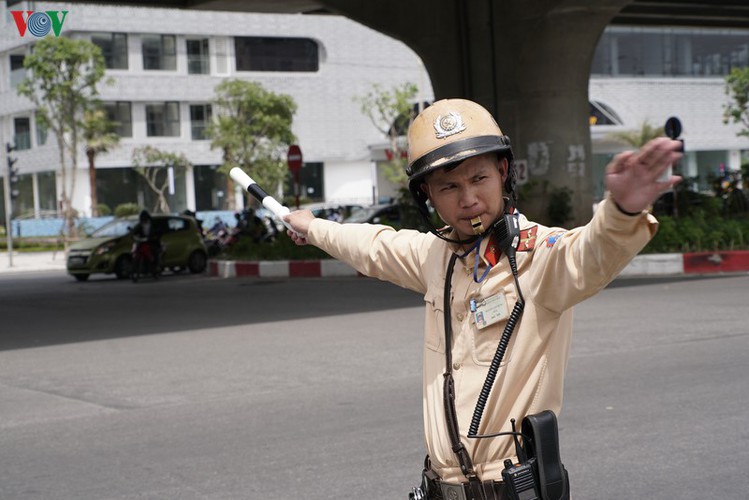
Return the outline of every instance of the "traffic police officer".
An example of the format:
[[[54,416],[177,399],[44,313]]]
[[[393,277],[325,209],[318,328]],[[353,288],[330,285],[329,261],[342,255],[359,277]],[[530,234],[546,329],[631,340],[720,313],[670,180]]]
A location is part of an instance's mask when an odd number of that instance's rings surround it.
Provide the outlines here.
[[[660,194],[681,180],[678,176],[660,177],[680,156],[680,142],[664,138],[655,139],[637,151],[618,154],[607,167],[605,181],[608,192],[588,224],[570,230],[546,227],[528,220],[513,207],[514,189],[513,156],[509,141],[488,111],[469,100],[451,99],[436,102],[417,117],[409,129],[408,187],[425,215],[429,201],[447,227],[427,233],[368,224],[343,224],[316,218],[308,211],[295,211],[285,218],[297,233],[288,233],[299,244],[313,244],[367,276],[379,278],[423,294],[426,307],[423,368],[423,417],[428,463],[439,489],[428,498],[503,498],[502,472],[505,459],[518,460],[512,436],[479,439],[468,434],[474,424],[477,436],[511,431],[511,422],[546,409],[559,414],[572,327],[572,307],[605,287],[653,237],[658,222],[646,211]],[[477,403],[505,328],[518,302],[524,302],[523,312],[511,335],[486,402],[484,414],[475,422]],[[501,246],[495,229],[507,213],[519,222],[520,234],[508,249]],[[484,493],[469,489],[469,481],[479,479]],[[513,267],[502,254],[516,252]],[[445,396],[444,387],[449,378],[452,394]]]

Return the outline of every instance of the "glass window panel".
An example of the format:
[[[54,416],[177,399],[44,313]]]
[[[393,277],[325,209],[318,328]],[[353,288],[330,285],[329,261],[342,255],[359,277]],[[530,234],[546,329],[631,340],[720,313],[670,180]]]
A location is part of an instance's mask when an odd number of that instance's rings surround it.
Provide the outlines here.
[[[26,117],[18,117],[14,119],[14,143],[17,150],[27,150],[31,148],[31,131],[30,118]]]
[[[227,176],[218,171],[218,166],[214,165],[196,165],[193,170],[194,174],[196,211],[225,210],[229,208],[226,198],[227,182]]]
[[[591,67],[591,74],[597,76],[693,76],[722,77],[730,73],[732,68],[749,66],[749,30],[723,29],[618,27],[609,27],[601,37],[595,51]]]
[[[43,172],[37,174],[38,190],[38,201],[40,210],[47,211],[53,211],[57,210],[56,177],[55,172]]]
[[[238,71],[278,71],[301,72],[316,72],[319,68],[319,49],[317,43],[311,39],[301,38],[257,37],[235,37],[236,66]]]
[[[128,58],[127,35],[123,33],[93,33],[90,40],[101,49],[104,57],[107,69],[128,69]]]
[[[179,104],[175,102],[146,105],[146,120],[147,134],[149,137],[160,136],[165,136],[176,137],[180,136],[180,129]]]
[[[24,80],[26,72],[23,66],[25,55],[12,54],[14,55],[10,55],[10,83],[11,87],[15,88]]]
[[[167,70],[176,70],[176,37],[173,35],[162,35],[162,47],[163,65],[162,69]]]
[[[186,40],[188,68],[188,74],[210,74],[209,49],[209,43],[208,39],[203,39],[201,40]]]
[[[176,56],[175,35],[142,35],[142,44],[143,66],[145,70],[176,70]]]
[[[210,122],[212,114],[212,109],[211,105],[191,105],[190,108],[191,130],[191,136],[193,140],[202,140],[207,139],[205,132],[206,128]]]
[[[131,102],[110,102],[102,104],[109,120],[116,123],[115,132],[121,137],[132,137],[132,127]]]
[[[37,138],[37,145],[40,146],[45,145],[48,137],[48,130],[47,126],[36,122]]]
[[[170,102],[166,104],[166,118],[167,122],[166,125],[167,135],[172,136],[180,136],[180,124],[179,107],[179,103],[174,102]]]

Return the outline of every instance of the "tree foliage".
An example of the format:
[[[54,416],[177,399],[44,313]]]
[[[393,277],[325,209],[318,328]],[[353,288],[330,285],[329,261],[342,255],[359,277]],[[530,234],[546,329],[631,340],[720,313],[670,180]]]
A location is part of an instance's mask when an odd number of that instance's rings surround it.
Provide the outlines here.
[[[728,124],[730,123],[739,124],[742,128],[736,135],[749,137],[749,67],[744,68],[733,68],[731,72],[726,78],[726,93],[732,101],[724,107],[724,123]]]
[[[292,131],[293,117],[297,109],[297,105],[291,96],[271,92],[262,87],[259,83],[236,79],[222,81],[215,89],[216,97],[213,103],[216,114],[215,120],[207,129],[207,134],[212,140],[211,147],[223,149],[224,162],[219,171],[226,174],[231,168],[238,167],[246,172],[269,193],[276,193],[288,176],[286,157],[288,146],[297,140]],[[227,186],[227,193],[233,193],[232,186]]]
[[[27,71],[27,76],[17,89],[18,94],[31,100],[37,107],[37,122],[52,131],[57,141],[59,151],[62,191],[60,196],[66,221],[66,248],[69,238],[75,236],[74,212],[72,202],[75,190],[75,170],[78,160],[78,148],[83,128],[84,113],[93,106],[98,95],[98,85],[105,77],[105,62],[100,49],[94,44],[85,40],[74,40],[64,37],[45,37],[35,44],[33,52],[25,57],[24,66]]]
[[[400,85],[387,89],[378,84],[373,84],[371,90],[363,96],[357,96],[353,98],[360,106],[361,111],[383,135],[388,141],[389,145],[388,160],[385,164],[384,172],[387,179],[394,184],[405,188],[407,184],[407,176],[405,172],[407,146],[406,133],[417,113],[414,107],[414,101],[419,90],[415,84],[406,82]]]
[[[157,199],[153,211],[157,213],[169,213],[170,209],[166,195],[170,182],[169,169],[173,169],[173,176],[184,172],[193,165],[184,154],[162,151],[152,146],[145,146],[134,149],[132,157],[135,171],[144,178],[147,184],[156,195]]]
[[[386,152],[387,161],[383,163],[383,172],[387,180],[398,187],[398,202],[401,208],[402,226],[421,230],[429,230],[416,205],[408,188],[408,177],[406,173],[407,155],[407,132],[412,122],[418,114],[420,105],[415,103],[418,92],[418,88],[415,84],[407,82],[387,89],[378,84],[373,84],[371,90],[363,96],[354,97],[355,102],[359,102],[361,111],[383,135],[388,142],[389,148]]]
[[[89,178],[91,194],[91,206],[92,216],[103,215],[98,213],[99,211],[96,189],[96,174],[95,159],[98,154],[105,153],[109,151],[118,145],[120,139],[118,134],[114,132],[116,123],[111,121],[104,110],[100,106],[89,109],[84,112],[82,126],[86,153],[89,163]]]

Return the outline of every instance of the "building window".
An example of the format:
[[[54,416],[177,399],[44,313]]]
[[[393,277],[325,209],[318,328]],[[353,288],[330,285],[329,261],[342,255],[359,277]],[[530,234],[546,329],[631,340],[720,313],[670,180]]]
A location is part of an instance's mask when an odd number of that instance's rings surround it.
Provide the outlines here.
[[[193,140],[203,140],[207,139],[205,131],[210,122],[212,115],[212,108],[210,104],[206,104],[204,105],[191,105],[190,108],[191,132],[191,136]]]
[[[25,55],[19,55],[10,55],[10,84],[12,88],[16,87],[24,80],[26,73],[23,65],[25,57]]]
[[[226,210],[231,208],[227,202],[226,190],[227,186],[227,176],[219,171],[217,165],[194,165],[195,198],[196,210],[201,211]]]
[[[56,179],[56,172],[41,172],[36,174],[38,186],[38,201],[40,210],[53,212],[58,210],[57,202]]]
[[[143,66],[145,70],[176,70],[176,39],[174,35],[143,35],[142,42]]]
[[[104,57],[107,69],[128,69],[128,46],[127,35],[123,33],[94,33],[91,37],[91,41],[100,48]]]
[[[180,122],[179,103],[175,102],[166,102],[166,103],[146,105],[146,116],[147,136],[152,137],[180,137]]]
[[[108,119],[116,124],[115,131],[120,137],[132,137],[132,126],[131,103],[119,101],[121,102],[113,102],[103,103],[103,107]]]
[[[37,141],[37,146],[41,146],[45,144],[47,140],[48,134],[48,127],[45,125],[37,121],[36,123]]]
[[[727,75],[733,67],[749,67],[749,30],[677,28],[625,27],[607,27],[597,45],[592,64],[591,71],[592,76],[609,76],[618,77],[639,76],[652,77],[703,76],[714,77]]]
[[[311,39],[301,38],[257,37],[235,37],[236,67],[238,71],[273,71],[296,72],[316,72],[319,68],[319,49],[317,43]]]
[[[14,143],[17,150],[27,150],[31,148],[31,131],[30,118],[26,117],[18,117],[14,119]]]
[[[209,39],[201,39],[199,40],[186,40],[187,60],[189,74],[210,74],[209,46]]]

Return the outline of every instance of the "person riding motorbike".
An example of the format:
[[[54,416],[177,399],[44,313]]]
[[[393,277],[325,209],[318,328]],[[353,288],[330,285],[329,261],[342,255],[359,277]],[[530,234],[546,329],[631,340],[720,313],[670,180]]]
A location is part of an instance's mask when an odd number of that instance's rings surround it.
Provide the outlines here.
[[[161,235],[155,227],[150,213],[146,210],[142,210],[139,216],[139,221],[134,228],[132,234],[134,242],[133,249],[133,271],[137,273],[144,269],[139,265],[145,262],[145,269],[155,275],[160,272],[161,264],[161,255],[163,251],[161,240]]]

